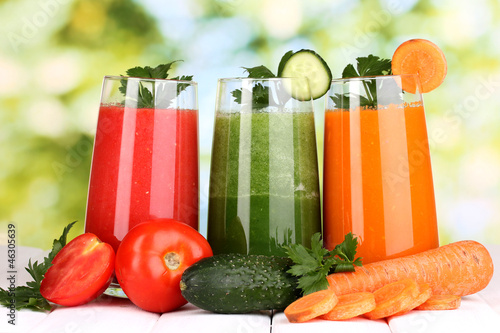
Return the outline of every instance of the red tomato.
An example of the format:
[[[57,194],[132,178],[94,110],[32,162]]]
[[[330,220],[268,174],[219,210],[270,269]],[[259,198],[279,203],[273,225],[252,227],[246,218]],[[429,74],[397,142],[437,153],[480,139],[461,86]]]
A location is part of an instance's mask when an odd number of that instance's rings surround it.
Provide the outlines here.
[[[63,247],[54,258],[50,267],[41,283],[40,292],[45,299],[57,304],[67,306],[74,306],[86,303],[96,298],[103,293],[110,284],[113,278],[115,255],[113,248],[108,244],[101,242],[97,236],[91,233],[85,233],[75,238]]]
[[[117,251],[115,266],[116,275],[121,287],[130,300],[139,307],[147,311],[161,313],[173,310],[188,302],[182,297],[179,284],[184,270],[202,258],[212,256],[212,251],[208,242],[198,231],[183,223],[170,219],[158,219],[142,223],[131,229],[123,239]]]

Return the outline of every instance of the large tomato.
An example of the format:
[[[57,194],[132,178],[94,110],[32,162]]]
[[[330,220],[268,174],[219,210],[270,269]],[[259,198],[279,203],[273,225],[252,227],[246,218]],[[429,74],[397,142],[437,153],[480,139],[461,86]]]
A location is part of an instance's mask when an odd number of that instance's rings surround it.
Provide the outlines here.
[[[46,273],[44,278],[41,283],[40,292],[44,298],[54,303],[67,306],[74,306],[84,304],[96,298],[103,293],[110,284],[113,278],[113,273],[115,258],[115,254],[113,248],[108,244],[101,242],[97,236],[91,233],[85,233],[75,238],[61,249],[54,258],[51,266]]]
[[[212,256],[212,250],[206,239],[193,228],[183,223],[170,219],[157,219],[142,223],[131,229],[123,239],[117,251],[115,266],[115,273],[122,289],[133,303],[144,310],[160,313],[171,311],[187,303],[183,297],[179,286],[182,274],[186,268],[203,258]]]

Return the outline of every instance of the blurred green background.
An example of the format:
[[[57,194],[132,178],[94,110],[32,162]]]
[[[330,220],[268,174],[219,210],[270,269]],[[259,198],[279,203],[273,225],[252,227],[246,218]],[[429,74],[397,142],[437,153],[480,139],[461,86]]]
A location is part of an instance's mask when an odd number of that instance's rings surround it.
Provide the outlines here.
[[[275,71],[281,57],[286,51],[307,48],[315,49],[329,64],[335,77],[339,77],[346,64],[371,53],[388,59],[400,43],[411,38],[426,38],[438,44],[445,52],[448,62],[448,75],[443,85],[425,96],[441,243],[468,238],[500,245],[500,98],[500,3],[496,0],[457,1],[453,0],[384,0],[374,1],[338,0],[168,0],[0,0],[0,157],[0,243],[6,243],[7,223],[16,222],[18,244],[48,249],[66,224],[74,220],[80,221],[71,234],[72,238],[83,231],[88,180],[101,86],[103,76],[123,74],[129,67],[157,64],[178,59],[185,59],[175,67],[176,74],[194,74],[199,86],[201,168],[201,232],[206,233],[207,194],[216,83],[218,78],[245,75],[240,66],[250,67],[265,64]],[[324,99],[315,103],[320,153],[322,145]]]

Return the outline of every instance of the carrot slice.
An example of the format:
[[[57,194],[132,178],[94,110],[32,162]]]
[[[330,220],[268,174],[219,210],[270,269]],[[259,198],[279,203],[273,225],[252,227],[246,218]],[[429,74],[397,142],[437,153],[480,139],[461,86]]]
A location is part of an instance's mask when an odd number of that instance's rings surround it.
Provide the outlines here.
[[[406,311],[409,307],[419,295],[419,288],[415,281],[411,279],[403,279],[386,285],[374,292],[374,295],[376,303],[376,308],[369,312],[364,315],[370,319],[379,319],[393,315],[402,311]]]
[[[447,63],[443,52],[436,44],[424,39],[411,39],[401,44],[394,53],[392,59],[392,71],[394,75],[405,74],[418,74],[421,86],[421,92],[426,93],[431,91],[438,87],[443,82],[447,72]],[[402,78],[403,89],[408,92],[415,93],[417,87],[415,80],[408,78]]]
[[[393,316],[397,316],[405,314],[412,310],[416,308],[428,300],[432,295],[432,289],[428,283],[423,283],[418,285],[419,289],[419,294],[407,308],[393,315]]]
[[[425,302],[415,309],[422,310],[448,310],[459,309],[461,302],[461,297],[454,295],[433,295]]]
[[[304,296],[298,299],[289,305],[287,307],[284,312],[289,321],[293,323],[298,323],[307,321],[329,312],[338,303],[338,299],[334,292],[328,289],[315,292]]]
[[[338,297],[338,303],[332,310],[325,314],[320,317],[321,319],[330,320],[344,320],[352,318],[363,314],[373,310],[376,306],[375,298],[373,293],[367,292],[359,292],[357,293],[347,294]]]

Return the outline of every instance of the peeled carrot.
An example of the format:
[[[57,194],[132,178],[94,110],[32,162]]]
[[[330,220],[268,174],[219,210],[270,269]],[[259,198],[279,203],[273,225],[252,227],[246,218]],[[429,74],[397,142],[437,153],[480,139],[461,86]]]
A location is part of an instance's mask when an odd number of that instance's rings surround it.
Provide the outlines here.
[[[328,312],[337,304],[338,300],[337,296],[331,290],[327,289],[311,293],[298,299],[286,307],[284,313],[290,322],[295,323],[305,322],[322,315]]]
[[[415,309],[422,310],[446,310],[459,309],[461,302],[461,297],[453,295],[434,295],[425,302]]]
[[[493,273],[493,262],[486,248],[478,242],[472,241],[461,241],[414,255],[371,263],[355,268],[355,272],[334,273],[328,276],[329,288],[338,296],[350,293],[366,291],[373,292],[386,284],[410,277],[419,284],[428,283],[431,287],[433,295],[452,295],[463,296],[475,293],[485,288],[491,280]]]
[[[419,294],[419,288],[413,279],[404,279],[402,280],[390,283],[379,289],[373,293],[375,298],[376,306],[372,311],[365,313],[365,316],[371,319],[378,319],[386,317],[405,311],[410,307],[414,300]]]
[[[373,310],[376,306],[374,294],[369,292],[362,292],[358,293],[355,293],[343,295],[338,297],[338,303],[331,311],[319,317],[322,319],[329,320],[343,320],[350,319],[368,312]]]
[[[419,293],[417,297],[413,299],[412,303],[408,305],[407,309],[403,309],[399,312],[394,314],[394,316],[397,316],[405,314],[412,310],[416,308],[428,300],[432,295],[432,290],[429,284],[428,283],[424,283],[419,285]]]
[[[436,44],[424,39],[411,39],[401,44],[396,50],[393,55],[391,64],[393,74],[418,74],[421,85],[421,92],[424,93],[434,90],[443,82],[447,72],[447,63],[443,52]],[[403,80],[403,89],[414,94],[416,90],[415,80]]]

